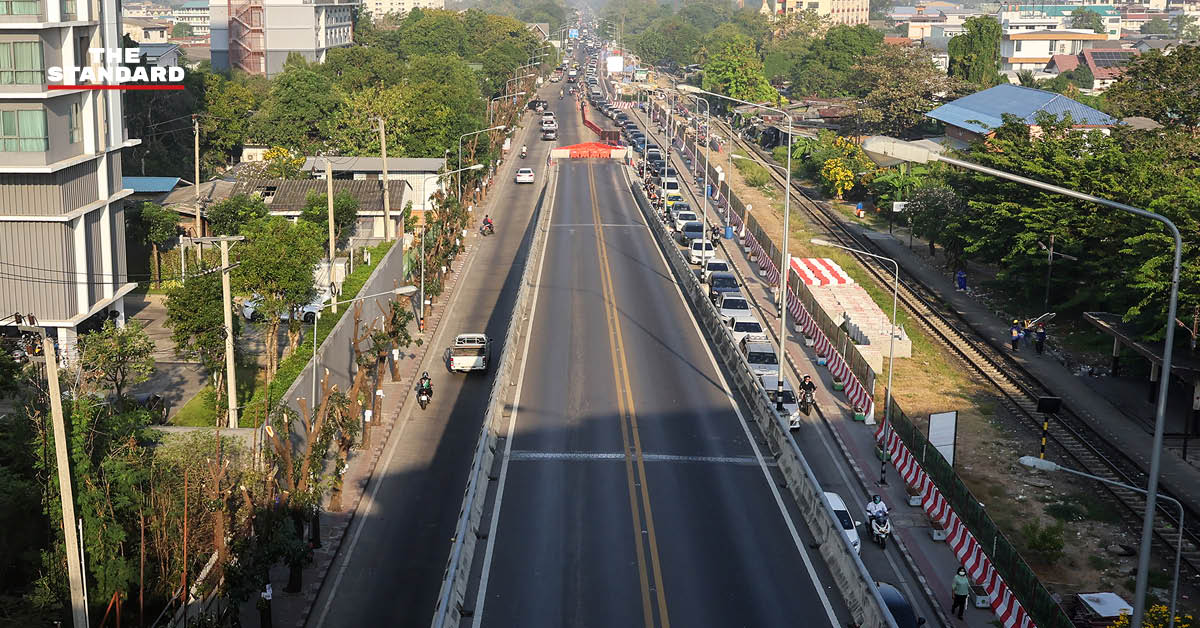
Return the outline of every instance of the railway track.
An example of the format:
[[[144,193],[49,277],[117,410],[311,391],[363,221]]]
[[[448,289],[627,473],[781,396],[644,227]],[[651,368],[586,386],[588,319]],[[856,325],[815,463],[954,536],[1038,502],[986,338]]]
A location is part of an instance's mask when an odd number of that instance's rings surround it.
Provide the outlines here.
[[[1036,410],[1038,397],[1055,395],[1002,350],[987,341],[962,319],[938,306],[940,298],[927,287],[905,276],[901,267],[899,300],[921,327],[999,392],[1004,406],[1019,422],[1040,437],[1043,422]],[[1065,404],[1049,424],[1048,443],[1062,454],[1073,467],[1097,476],[1135,486],[1145,486],[1148,474],[1141,466]],[[794,205],[807,213],[815,227],[825,232],[824,236],[843,245],[883,254],[874,243],[853,233],[836,212],[810,197],[794,182],[791,192]],[[1159,504],[1154,529],[1155,547],[1166,560],[1173,560],[1179,532],[1178,516]],[[1120,507],[1122,516],[1139,534],[1146,500],[1140,493],[1101,483],[1102,488]],[[1200,527],[1191,523],[1183,531],[1182,564],[1194,576],[1200,576]],[[880,287],[888,291],[892,289],[892,270],[875,258],[853,254]],[[765,151],[734,133],[728,126],[721,124],[721,129],[739,147],[758,161],[774,165]],[[773,167],[766,167],[767,171],[780,188],[786,187],[786,178]],[[1200,518],[1192,508],[1184,504],[1187,520],[1196,523]],[[1169,494],[1160,484],[1160,493]]]

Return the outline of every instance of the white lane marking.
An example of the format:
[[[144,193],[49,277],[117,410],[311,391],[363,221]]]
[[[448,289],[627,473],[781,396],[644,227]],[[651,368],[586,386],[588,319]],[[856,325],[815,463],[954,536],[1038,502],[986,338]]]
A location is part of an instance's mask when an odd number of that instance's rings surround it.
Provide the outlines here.
[[[315,628],[321,628],[324,624],[355,549],[365,524],[366,516],[373,511],[377,493],[382,483],[382,478],[388,476],[380,475],[378,466],[370,476],[371,487],[366,508],[361,512],[356,513],[351,525],[356,526],[349,545],[342,554],[342,560],[326,600],[316,621]],[[392,462],[397,448],[407,427],[412,423],[411,407],[414,402],[410,396],[400,410],[397,420],[401,417],[408,417],[391,435],[386,460],[385,467]],[[441,321],[447,321],[450,314],[455,308],[459,296],[464,290],[456,288],[446,306]],[[432,346],[442,346],[449,325],[439,324]],[[478,255],[471,254],[459,274],[464,277],[470,276],[469,269]],[[441,353],[428,351],[422,363],[427,366],[433,359],[441,360]],[[404,405],[410,409],[406,414]]]
[[[626,457],[624,453],[618,452],[586,452],[582,451],[566,452],[551,452],[524,450],[511,451],[511,460],[523,461],[623,461]],[[641,458],[647,462],[676,462],[751,465],[757,465],[758,461],[754,457],[746,456],[702,456],[662,454],[642,453]]]
[[[839,623],[809,555],[774,481],[759,448],[739,407],[731,392],[731,388],[717,362],[677,281],[673,285],[680,300],[706,353],[715,372],[722,383],[727,399],[737,416],[762,471],[764,478],[774,497],[780,512],[788,528],[794,543],[802,558],[814,589],[820,598],[829,620],[829,625],[836,627]],[[652,244],[667,272],[670,274],[671,268],[656,240]]]
[[[551,228],[593,228],[597,225],[590,223],[576,223],[574,224],[563,224],[551,225]],[[643,224],[621,224],[601,223],[599,226],[603,228],[613,227],[626,228],[647,228],[647,225]]]
[[[550,245],[548,234],[539,256],[537,274],[538,288],[534,290],[529,316],[523,339],[525,345],[522,351],[521,368],[516,384],[516,390],[512,404],[512,410],[505,437],[505,445],[491,517],[483,565],[477,593],[472,627],[478,628],[482,620],[501,507],[505,490],[508,467],[511,458],[513,435],[517,419],[529,351],[531,344],[531,331],[535,320],[545,258]],[[548,208],[549,214],[546,220],[547,225],[552,225],[554,206],[552,202]],[[558,196],[557,187],[562,178],[556,178],[554,197],[556,203]],[[520,313],[514,312],[514,316]]]

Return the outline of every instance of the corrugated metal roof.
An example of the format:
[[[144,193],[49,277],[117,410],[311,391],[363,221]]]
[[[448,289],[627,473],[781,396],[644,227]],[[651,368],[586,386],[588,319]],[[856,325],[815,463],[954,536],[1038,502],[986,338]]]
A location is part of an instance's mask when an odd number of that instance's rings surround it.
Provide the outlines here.
[[[229,195],[245,194],[250,195],[258,194],[264,196],[269,210],[273,212],[290,212],[303,210],[308,195],[311,191],[324,196],[327,188],[326,181],[312,179],[300,180],[266,179],[254,179],[239,182],[235,184]],[[335,196],[342,192],[348,192],[358,201],[360,212],[379,212],[383,210],[382,184],[379,180],[335,180],[332,185]],[[388,181],[390,193],[391,207],[398,211],[403,208],[407,189],[411,189],[411,184],[401,179]]]
[[[1060,116],[1068,112],[1077,126],[1108,126],[1118,124],[1117,120],[1095,109],[1056,93],[1009,84],[996,86],[939,106],[925,115],[936,120],[977,133],[987,133],[1001,126],[1003,113],[1011,114],[1033,125],[1036,112],[1045,111]]]
[[[136,193],[163,193],[172,191],[181,179],[177,177],[155,177],[133,176],[123,176],[123,187],[131,189]]]
[[[388,157],[388,172],[399,172],[406,171],[436,173],[445,166],[446,160],[442,158],[408,158]],[[356,157],[334,156],[329,158],[334,172],[382,172],[382,157]],[[325,157],[306,157],[302,170],[307,171],[323,171],[325,167]]]

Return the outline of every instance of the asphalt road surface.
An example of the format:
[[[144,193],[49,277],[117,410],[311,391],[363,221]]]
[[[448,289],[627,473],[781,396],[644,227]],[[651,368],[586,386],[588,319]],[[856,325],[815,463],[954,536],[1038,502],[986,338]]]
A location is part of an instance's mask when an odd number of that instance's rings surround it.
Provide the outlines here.
[[[775,471],[761,454],[627,187],[618,162],[580,159],[560,164],[548,242],[540,268],[528,349],[517,384],[519,393],[509,425],[493,509],[494,530],[487,539],[473,622],[478,626],[734,626],[835,625],[846,621],[841,598],[821,581],[830,582],[786,493],[777,488]]]
[[[458,333],[483,331],[498,342],[492,351],[493,359],[499,359],[519,280],[520,260],[531,237],[533,209],[540,193],[544,167],[552,142],[540,142],[534,113],[526,113],[526,127],[515,134],[514,152],[525,142],[530,150],[526,160],[516,159],[504,169],[489,212],[496,225],[496,235],[481,240],[473,229],[468,235],[477,246],[451,301],[441,299],[435,307],[449,307],[435,336],[424,340],[435,344],[422,368],[431,373],[435,393],[428,408],[422,411],[410,398],[404,405],[356,517],[324,583],[308,620],[308,626],[425,626],[432,617],[494,374],[449,374],[441,352]],[[533,166],[538,177],[536,185],[514,185],[511,168]],[[549,97],[550,89],[542,89],[543,97]]]

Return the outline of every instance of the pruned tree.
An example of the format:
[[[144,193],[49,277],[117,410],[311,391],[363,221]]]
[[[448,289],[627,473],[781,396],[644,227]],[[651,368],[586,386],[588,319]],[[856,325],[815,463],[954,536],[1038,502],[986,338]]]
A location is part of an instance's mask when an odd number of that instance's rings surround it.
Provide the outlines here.
[[[138,321],[130,321],[118,328],[112,320],[107,320],[99,331],[84,334],[79,337],[80,353],[80,364],[85,381],[100,385],[112,392],[117,400],[121,400],[128,388],[148,380],[155,368],[153,356],[154,344]]]
[[[161,283],[160,247],[164,245],[176,236],[179,230],[179,214],[174,211],[165,209],[160,205],[150,202],[143,202],[140,207],[140,218],[145,240],[151,245],[154,262],[154,279]]]

